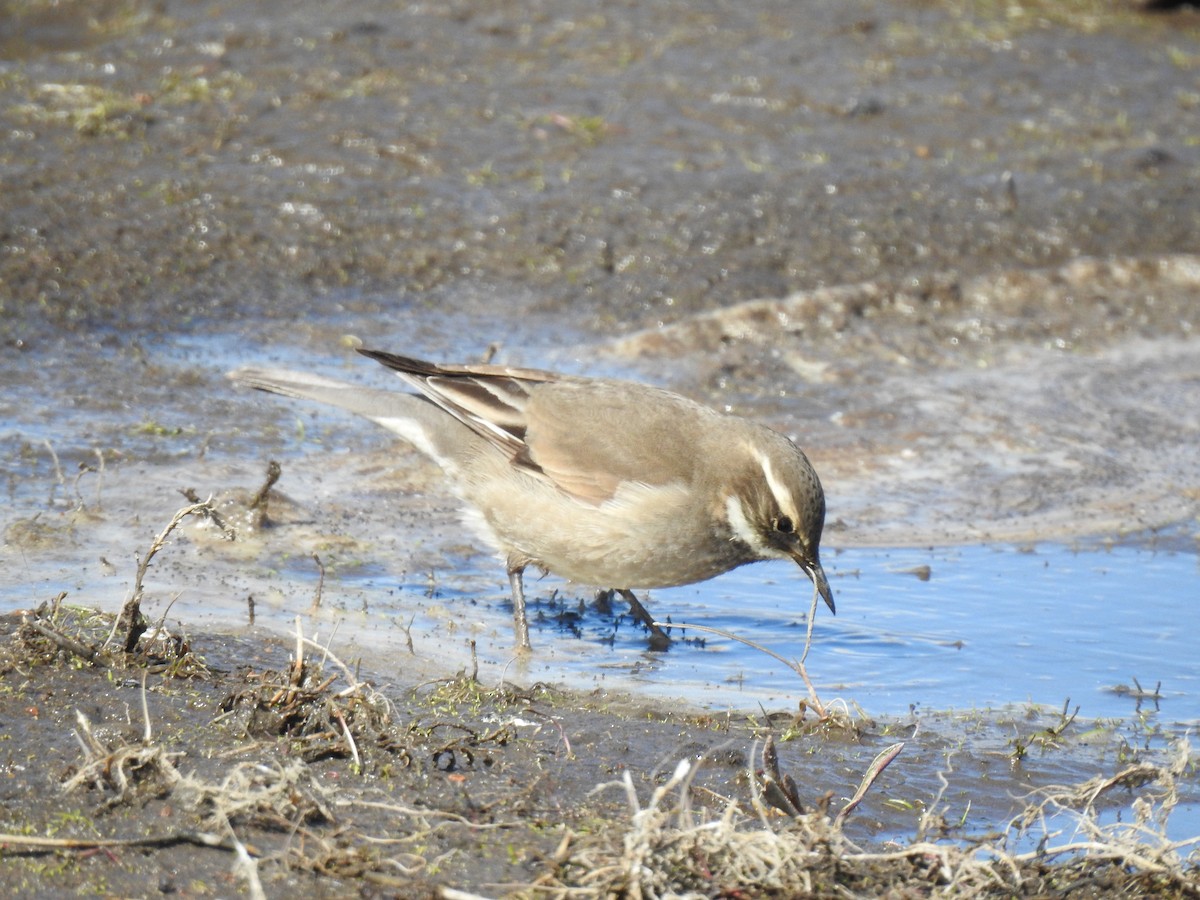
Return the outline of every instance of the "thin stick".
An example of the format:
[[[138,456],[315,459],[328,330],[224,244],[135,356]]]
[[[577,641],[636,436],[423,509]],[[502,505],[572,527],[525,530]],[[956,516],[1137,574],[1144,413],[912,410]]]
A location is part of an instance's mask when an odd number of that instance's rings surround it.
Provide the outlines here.
[[[151,720],[149,714],[146,687],[147,671],[143,668],[141,680],[141,703],[145,726],[143,740],[148,746],[152,738],[152,733]]]
[[[879,753],[868,767],[861,780],[858,788],[853,796],[837,814],[835,820],[835,825],[840,827],[847,817],[860,803],[874,783],[890,763],[898,756],[905,746],[904,741],[892,745]]]
[[[362,763],[356,743],[341,710],[334,709],[333,714],[341,726],[345,738],[349,746],[352,756],[354,766],[360,773],[362,770]]]
[[[412,627],[415,620],[415,612],[410,618],[410,620],[407,626],[401,626],[406,636],[406,642],[407,648],[411,655],[415,655],[415,651],[412,634]]]
[[[289,686],[285,696],[285,704],[291,704],[302,681],[305,666],[303,650],[305,639],[302,632],[301,617],[295,616],[296,634],[295,654],[289,675]]]
[[[153,557],[165,546],[169,536],[188,515],[205,515],[212,512],[209,500],[182,508],[176,512],[170,522],[155,538],[148,550],[145,557],[140,559],[131,596],[123,605],[121,613],[115,621],[105,644],[110,643],[120,626],[125,625],[128,629],[125,646],[126,652],[132,652],[145,629],[140,610],[140,605],[144,592],[144,580]]]
[[[32,620],[25,618],[23,624],[49,639],[64,649],[99,667],[106,668],[107,664],[99,655],[97,651],[82,644],[54,629]]]
[[[266,900],[266,895],[264,891],[258,874],[257,863],[251,856],[247,849],[237,836],[227,816],[221,812],[221,823],[224,827],[233,846],[233,850],[237,859],[236,870],[240,871],[246,882],[247,891],[253,900]]]
[[[252,512],[257,513],[260,519],[259,526],[266,520],[269,497],[271,489],[280,478],[282,471],[280,464],[274,460],[270,460],[267,468],[265,481],[251,500],[249,508]]]
[[[338,805],[371,808],[420,819],[435,818],[449,821],[466,826],[474,830],[486,830],[514,828],[515,822],[479,822],[456,813],[430,808],[413,808],[377,801],[351,799],[338,802]]]
[[[175,603],[182,595],[182,591],[177,591],[167,604],[161,616],[154,626],[154,630],[151,634],[151,637],[159,637],[165,630],[165,620],[171,609]]]
[[[98,448],[94,448],[94,453],[98,460],[96,494],[95,504],[98,509],[102,504],[102,492],[105,470],[105,462],[103,452]]]
[[[319,643],[309,638],[300,636],[297,646],[297,653],[302,652],[301,647],[301,642],[310,646],[323,652],[326,658],[340,668],[352,688],[360,688],[364,683],[357,680],[350,668],[329,650],[328,646]]]
[[[234,849],[219,837],[201,832],[178,832],[166,835],[130,838],[102,838],[94,839],[52,838],[6,833],[0,833],[0,844],[29,847],[36,849],[85,849],[127,847],[161,847],[184,843],[227,850]]]
[[[65,485],[65,479],[58,456],[48,438],[43,441],[52,459],[57,480],[52,487],[48,500],[48,505],[53,506],[54,497],[58,487]]]
[[[813,631],[818,604],[818,592],[814,581],[810,610],[807,622],[805,643],[803,652],[800,659],[799,664],[801,668],[801,674],[812,691],[812,686],[803,670],[806,659],[811,647]]]
[[[670,623],[674,627],[685,629],[693,629],[721,636],[738,642],[767,654],[791,669],[799,675],[806,684],[812,704],[818,715],[822,717],[826,716],[826,711],[818,696],[812,683],[807,674],[802,661],[789,660],[778,653],[756,642],[725,630],[707,626],[689,623]]]
[[[311,555],[319,570],[319,578],[318,583],[313,601],[308,611],[308,615],[315,615],[320,608],[322,599],[322,594],[326,571],[325,567],[318,554],[314,551]]]

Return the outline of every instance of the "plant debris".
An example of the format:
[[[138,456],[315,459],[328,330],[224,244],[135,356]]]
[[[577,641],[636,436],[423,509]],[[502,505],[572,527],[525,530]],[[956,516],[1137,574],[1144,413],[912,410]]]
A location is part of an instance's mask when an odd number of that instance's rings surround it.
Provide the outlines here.
[[[848,825],[888,794],[888,772],[906,744],[891,743],[860,769],[858,789],[833,812],[835,790],[786,773],[777,734],[756,724],[693,720],[690,731],[720,731],[724,742],[657,775],[646,760],[627,757],[616,780],[593,778],[614,757],[582,749],[589,722],[617,725],[627,717],[578,707],[585,700],[545,689],[489,688],[468,674],[408,689],[372,684],[298,626],[287,647],[263,638],[238,643],[204,641],[220,662],[198,658],[194,642],[154,636],[134,655],[104,643],[114,618],[67,606],[59,596],[36,614],[10,618],[0,648],[0,680],[9,715],[24,708],[23,734],[46,748],[24,776],[59,786],[31,806],[8,802],[0,845],[14,879],[36,878],[53,890],[78,890],[97,881],[131,894],[143,864],[117,852],[138,847],[138,858],[198,883],[220,884],[230,870],[250,896],[264,896],[276,883],[333,896],[379,890],[404,896],[509,895],[573,898],[952,895],[1034,896],[1084,884],[1100,892],[1194,896],[1200,885],[1196,839],[1168,838],[1168,821],[1196,767],[1187,742],[1179,742],[1168,760],[1133,762],[1106,776],[1036,791],[1002,832],[972,839],[950,827],[941,794],[930,801],[911,840],[872,846],[850,836]],[[807,733],[811,748],[832,747],[841,732]],[[101,875],[81,862],[93,852],[112,856]],[[32,695],[67,699],[52,715],[44,702],[32,713]],[[741,740],[760,750],[743,758],[720,749]],[[125,686],[125,701],[110,694],[114,681]],[[1059,741],[1072,721],[1060,716]],[[1113,821],[1114,804],[1129,814]]]

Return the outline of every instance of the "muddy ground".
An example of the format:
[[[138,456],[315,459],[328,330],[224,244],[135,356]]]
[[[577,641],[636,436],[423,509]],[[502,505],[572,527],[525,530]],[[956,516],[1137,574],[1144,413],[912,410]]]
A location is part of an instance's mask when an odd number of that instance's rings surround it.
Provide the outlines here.
[[[499,339],[520,363],[566,341],[594,347],[598,367],[637,366],[702,398],[803,427],[837,505],[830,531],[836,541],[884,542],[1120,535],[1169,529],[1191,547],[1200,498],[1194,467],[1197,250],[1200,237],[1200,16],[1188,5],[1153,15],[1134,3],[706,3],[418,3],[12,2],[0,4],[0,408],[8,503],[0,575],[10,585],[69,543],[86,568],[142,554],[168,488],[258,479],[265,440],[291,424],[255,420],[222,379],[232,341],[327,353],[340,334],[372,334],[394,346],[477,353]],[[716,718],[618,697],[406,669],[349,674],[311,645],[296,670],[294,639],[260,631],[147,638],[128,657],[105,642],[112,628],[71,581],[70,605],[27,595],[0,638],[0,880],[12,896],[110,895],[567,896],[931,895],[1196,894],[1195,843],[1173,845],[1156,831],[1178,797],[1196,794],[1196,773],[1149,719],[1097,724],[1040,708],[886,722],[852,707],[826,718],[805,705]],[[963,829],[969,808],[1000,827],[1029,811],[1072,809],[1082,817],[1044,844]],[[47,485],[43,441],[72,477],[110,466],[106,498]],[[905,739],[909,745],[842,823],[836,820],[878,753]],[[114,508],[137,525],[101,548],[87,522]],[[996,433],[1036,464],[996,474]],[[164,598],[191,585],[171,569],[155,589]],[[768,732],[779,742],[780,778],[761,753]],[[914,470],[954,448],[950,470]],[[683,758],[699,764],[690,781],[671,780]]]
[[[466,673],[413,686],[367,678],[315,643],[287,646],[265,633],[230,639],[150,632],[130,654],[121,650],[126,627],[95,613],[57,603],[4,619],[0,647],[4,787],[3,880],[9,896],[250,896],[379,897],[552,896],[906,896],[1195,895],[1195,869],[1180,863],[1191,843],[1178,845],[1162,831],[1191,768],[1186,752],[1166,759],[1113,730],[1075,723],[1068,712],[1030,710],[1006,720],[980,715],[883,722],[830,709],[823,717],[805,709],[752,716],[686,714],[607,694],[565,694],[545,685],[487,687]],[[966,774],[973,800],[980,784],[1026,789],[1008,796],[1011,821],[999,832],[971,833],[952,812],[964,800],[959,772]],[[934,796],[881,770],[919,729],[928,729],[917,750],[944,781]],[[1058,815],[1075,823],[1076,838],[1021,839]],[[1048,782],[1085,761],[1113,772],[1067,785]],[[1105,821],[1132,801],[1133,821]]]
[[[400,318],[437,306],[478,315],[570,311],[581,326],[613,333],[745,300],[884,277],[900,282],[950,270],[966,277],[998,269],[1053,267],[1080,256],[1159,255],[1194,251],[1197,226],[1196,12],[1150,15],[1128,3],[760,3],[552,4],[529,10],[524,3],[356,4],[334,10],[317,4],[12,2],[4,4],[3,271],[4,334],[20,347],[65,331],[115,341],[138,334],[295,318],[312,309],[388,310]],[[1165,316],[1140,327],[1177,333],[1184,323]]]

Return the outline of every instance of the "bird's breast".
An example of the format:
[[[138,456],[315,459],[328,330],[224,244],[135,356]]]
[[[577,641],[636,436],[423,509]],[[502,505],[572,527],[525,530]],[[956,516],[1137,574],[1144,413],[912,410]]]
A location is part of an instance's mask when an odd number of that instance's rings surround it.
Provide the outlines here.
[[[604,588],[659,588],[705,580],[751,560],[743,544],[732,541],[709,512],[709,504],[698,502],[694,490],[685,484],[651,485],[629,483],[622,486],[610,500],[597,504],[582,502],[529,478],[517,490],[513,484],[483,483],[467,497],[486,524],[490,542],[512,559],[539,566],[567,580]]]

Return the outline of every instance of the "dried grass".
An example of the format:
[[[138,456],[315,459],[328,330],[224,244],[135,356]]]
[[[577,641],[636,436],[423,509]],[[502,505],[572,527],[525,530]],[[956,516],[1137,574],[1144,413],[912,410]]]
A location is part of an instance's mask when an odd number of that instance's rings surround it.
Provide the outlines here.
[[[625,791],[631,819],[619,839],[598,835],[567,839],[559,854],[556,874],[533,887],[539,895],[567,898],[631,898],[635,900],[692,900],[711,897],[816,896],[918,896],[997,897],[1041,894],[1077,882],[1104,891],[1154,892],[1172,896],[1200,896],[1200,837],[1175,842],[1167,837],[1167,821],[1178,800],[1177,782],[1192,764],[1190,744],[1180,740],[1169,765],[1137,764],[1111,777],[1040,792],[999,842],[970,844],[918,838],[906,846],[882,852],[865,852],[847,839],[842,829],[846,813],[802,812],[784,818],[758,803],[752,812],[731,801],[719,817],[692,810],[688,789],[696,769],[685,760],[642,806],[628,772],[621,781],[602,786]],[[1133,821],[1102,824],[1096,801],[1113,787],[1149,784],[1155,789],[1132,799]],[[1035,826],[1043,835],[1037,850],[1010,853],[1005,844],[1027,839]],[[1065,841],[1063,829],[1054,826],[1068,812],[1076,826]]]

